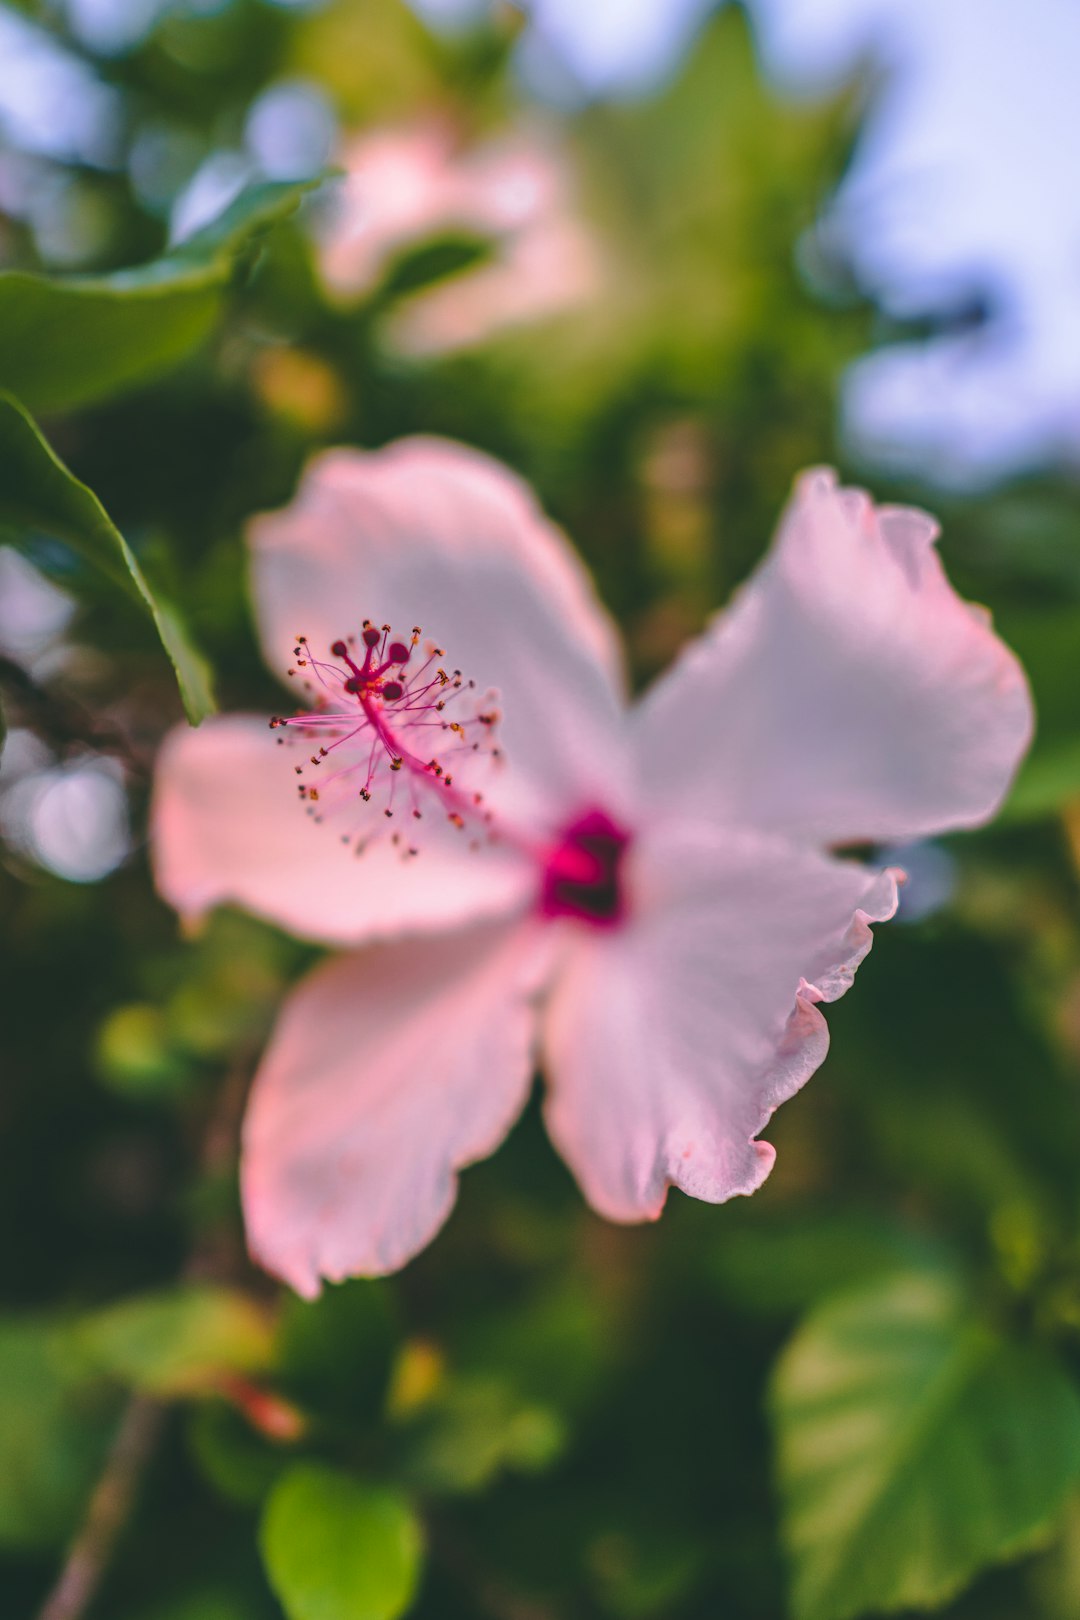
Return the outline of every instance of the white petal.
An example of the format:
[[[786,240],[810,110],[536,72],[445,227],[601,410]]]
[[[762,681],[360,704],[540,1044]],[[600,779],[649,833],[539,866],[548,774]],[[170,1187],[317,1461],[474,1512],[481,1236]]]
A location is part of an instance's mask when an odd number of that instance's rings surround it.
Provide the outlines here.
[[[798,849],[781,839],[747,834],[716,835],[698,829],[678,846],[655,841],[634,852],[628,881],[632,920],[620,931],[578,931],[560,966],[541,1032],[549,1082],[548,1129],[596,1209],[612,1219],[633,1220],[658,1216],[669,1184],[712,1203],[755,1190],[773,1166],[773,1149],[755,1139],[775,1108],[802,1085],[826,1055],[829,1031],[816,1004],[843,995],[872,940],[868,922],[889,918],[896,907],[896,876]]]
[[[993,632],[985,614],[966,603],[951,588],[933,546],[937,525],[921,512],[897,508],[877,510],[862,492],[838,489],[830,473],[803,478],[771,554],[730,608],[653,689],[641,707],[638,730],[647,805],[779,831],[816,843],[898,841],[979,823],[995,811],[1031,738],[1032,718],[1028,688],[1018,662]]]
[[[316,1295],[322,1281],[394,1271],[428,1243],[446,1219],[454,1202],[457,1170],[495,1150],[526,1101],[533,1070],[534,1007],[549,943],[534,925],[490,925],[409,944],[400,943],[336,958],[317,969],[291,996],[257,1076],[244,1128],[242,1188],[249,1243],[254,1257],[306,1296]]]
[[[157,885],[164,898],[185,916],[194,920],[219,903],[235,903],[302,937],[329,943],[355,944],[408,931],[435,931],[455,923],[508,914],[526,906],[536,888],[535,873],[505,847],[470,850],[468,841],[438,817],[426,822],[421,854],[406,860],[388,840],[375,842],[358,858],[332,827],[309,821],[297,799],[292,751],[278,746],[265,718],[233,716],[177,729],[167,738],[158,760],[151,818],[151,845]],[[378,807],[357,805],[357,816],[382,824]]]

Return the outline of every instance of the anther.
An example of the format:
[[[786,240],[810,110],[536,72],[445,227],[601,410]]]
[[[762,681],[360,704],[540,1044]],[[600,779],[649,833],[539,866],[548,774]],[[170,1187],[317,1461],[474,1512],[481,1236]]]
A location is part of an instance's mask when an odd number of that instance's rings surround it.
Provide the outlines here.
[[[475,741],[481,728],[477,713],[455,708],[453,720],[441,718],[443,709],[458,696],[464,680],[460,670],[444,668],[445,650],[433,641],[423,642],[428,660],[410,675],[422,630],[414,626],[411,643],[392,633],[391,626],[364,619],[359,633],[328,642],[330,663],[314,655],[305,637],[296,637],[296,668],[304,673],[303,685],[313,712],[269,719],[270,729],[308,745],[311,767],[319,767],[323,804],[314,812],[320,793],[303,782],[297,790],[311,818],[319,822],[358,797],[365,805],[378,796],[379,783],[390,791],[380,807],[388,820],[394,817],[393,775],[407,772],[409,804],[401,812],[421,821],[416,784],[445,788],[444,811],[459,829],[484,814],[476,810],[483,796],[455,789],[454,778],[436,756],[426,759],[418,744],[436,728],[446,734],[439,745],[445,751],[491,754],[490,741]],[[498,717],[495,711],[483,715],[484,727],[491,727]],[[293,766],[298,776],[306,775],[307,763]],[[483,701],[490,707],[496,695],[492,690]]]

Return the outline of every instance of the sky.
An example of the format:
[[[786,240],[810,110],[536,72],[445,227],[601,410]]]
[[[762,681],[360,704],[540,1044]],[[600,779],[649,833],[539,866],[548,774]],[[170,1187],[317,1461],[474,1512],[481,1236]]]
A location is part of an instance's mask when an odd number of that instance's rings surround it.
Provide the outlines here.
[[[1080,7],[1072,0],[749,0],[764,67],[795,94],[825,93],[870,61],[880,77],[852,168],[822,223],[825,236],[844,250],[860,284],[891,316],[944,317],[941,336],[876,349],[853,367],[845,384],[842,429],[850,451],[869,467],[885,465],[959,487],[979,487],[1049,461],[1080,462],[1080,117]],[[566,98],[569,73],[578,95],[638,95],[672,72],[713,5],[704,0],[533,0],[521,69],[540,90]],[[418,10],[446,24],[474,12],[485,0],[413,0]],[[947,317],[976,304],[987,318],[975,329]]]
[[[832,205],[826,227],[842,241],[862,283],[887,312],[898,316],[944,314],[980,303],[988,317],[976,329],[949,329],[931,340],[881,348],[852,367],[845,390],[844,429],[866,461],[931,472],[946,484],[983,485],[1051,459],[1080,464],[1080,190],[1075,183],[1080,149],[1080,103],[1074,91],[1080,65],[1080,7],[1068,0],[756,0],[764,52],[779,77],[832,83],[855,66],[861,50],[871,49],[887,74],[869,110],[852,169]]]

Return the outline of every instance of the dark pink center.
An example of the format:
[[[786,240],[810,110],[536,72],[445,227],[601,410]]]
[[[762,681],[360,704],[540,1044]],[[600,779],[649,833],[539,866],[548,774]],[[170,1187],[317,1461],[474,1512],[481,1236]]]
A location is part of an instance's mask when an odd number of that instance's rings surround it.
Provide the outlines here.
[[[621,866],[630,837],[601,810],[592,810],[583,814],[563,830],[545,865],[540,901],[540,913],[547,917],[572,916],[595,926],[608,927],[618,924],[626,914]]]

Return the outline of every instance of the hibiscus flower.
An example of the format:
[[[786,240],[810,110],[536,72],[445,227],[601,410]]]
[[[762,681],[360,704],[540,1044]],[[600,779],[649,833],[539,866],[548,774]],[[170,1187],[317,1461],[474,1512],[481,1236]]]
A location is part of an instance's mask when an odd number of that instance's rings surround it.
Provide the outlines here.
[[[980,611],[954,594],[935,551],[936,524],[920,511],[879,507],[820,470],[802,477],[771,553],[733,602],[637,704],[628,703],[617,637],[575,555],[518,478],[485,456],[449,443],[415,438],[374,453],[335,449],[313,460],[291,505],[251,525],[254,603],[270,667],[295,659],[288,687],[303,716],[231,716],[172,733],[161,754],[151,823],[160,892],[188,918],[233,902],[305,938],[340,947],[292,991],[255,1079],[243,1136],[242,1193],[252,1255],[307,1297],[326,1279],[394,1271],[430,1241],[451,1211],[458,1169],[494,1151],[523,1108],[538,1060],[546,1076],[546,1126],[594,1209],[619,1222],[656,1218],[670,1185],[712,1203],[755,1191],[771,1170],[775,1150],[758,1137],[772,1114],[824,1060],[829,1037],[820,1005],[844,994],[871,943],[870,924],[893,916],[900,876],[834,853],[847,846],[898,842],[984,822],[1000,802],[1031,734],[1031,704],[1021,668]]]
[[[334,208],[326,215],[319,245],[319,263],[330,295],[344,304],[370,294],[399,254],[443,235],[469,235],[490,249],[487,260],[404,299],[392,317],[387,334],[393,347],[412,355],[440,354],[475,346],[502,330],[552,317],[586,302],[602,286],[599,245],[576,212],[569,163],[550,133],[530,129],[510,131],[470,146],[449,122],[430,118],[361,134],[348,143],[341,157],[346,174]]]

